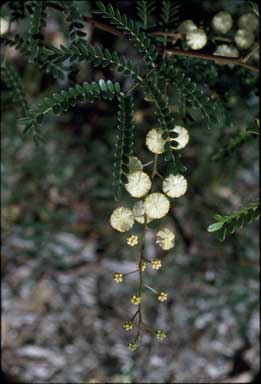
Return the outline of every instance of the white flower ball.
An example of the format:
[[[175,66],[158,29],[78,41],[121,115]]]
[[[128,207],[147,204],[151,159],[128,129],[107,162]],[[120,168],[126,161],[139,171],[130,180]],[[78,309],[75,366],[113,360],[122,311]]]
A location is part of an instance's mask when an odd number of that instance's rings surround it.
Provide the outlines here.
[[[241,16],[238,21],[238,25],[240,29],[245,29],[253,32],[257,30],[259,23],[257,16],[250,12]]]
[[[145,199],[144,204],[145,214],[152,218],[153,219],[159,219],[165,217],[168,212],[170,207],[170,203],[166,196],[161,193],[150,193]]]
[[[236,44],[240,49],[246,49],[250,48],[253,43],[255,38],[253,32],[248,30],[240,29],[238,29],[234,37]]]
[[[132,212],[131,209],[123,207],[117,207],[113,212],[110,218],[110,223],[113,228],[120,232],[125,232],[132,228],[134,224],[134,217]]]
[[[189,20],[185,20],[179,25],[178,30],[178,32],[182,34],[185,34],[189,32],[196,31],[198,29],[196,25],[192,20],[188,19]]]
[[[175,234],[167,228],[165,228],[163,229],[158,231],[156,235],[156,243],[164,250],[168,250],[174,247],[175,239]]]
[[[139,198],[147,194],[151,188],[151,181],[148,175],[144,172],[140,171],[137,171],[132,173],[127,176],[128,179],[128,183],[124,185],[126,189],[133,197],[135,197]]]
[[[137,171],[141,171],[143,168],[142,162],[136,157],[134,156],[130,156],[129,159],[128,168],[129,166],[129,173],[132,173]]]
[[[194,50],[199,50],[203,48],[206,45],[207,41],[207,36],[204,30],[198,29],[199,30],[188,32],[186,35],[186,41],[188,46]]]
[[[147,133],[146,140],[146,144],[149,150],[154,153],[156,154],[160,154],[164,152],[164,149],[165,141],[162,137],[163,132],[159,129],[152,129]]]
[[[223,56],[230,57],[239,57],[239,53],[238,49],[234,46],[225,44],[220,44],[222,45],[217,46],[216,50],[214,51],[213,55]]]
[[[173,139],[169,139],[172,141],[174,140],[173,149],[178,150],[183,149],[188,144],[189,140],[189,135],[187,129],[186,129],[183,127],[179,126],[175,126],[173,130],[172,131],[177,133],[179,135]]]
[[[184,176],[180,174],[175,175],[171,173],[168,177],[163,180],[163,192],[168,196],[172,198],[177,198],[185,194],[188,186],[187,181]]]
[[[137,201],[133,206],[132,210],[134,217],[135,221],[136,221],[141,224],[144,224],[145,220],[144,214],[145,216],[145,211],[143,201],[139,200],[141,201]],[[153,220],[148,216],[145,218],[147,219],[147,223],[151,222]]]
[[[212,26],[215,31],[220,33],[225,34],[231,29],[233,24],[233,20],[230,14],[230,13],[222,11],[221,11],[214,16],[212,20]]]

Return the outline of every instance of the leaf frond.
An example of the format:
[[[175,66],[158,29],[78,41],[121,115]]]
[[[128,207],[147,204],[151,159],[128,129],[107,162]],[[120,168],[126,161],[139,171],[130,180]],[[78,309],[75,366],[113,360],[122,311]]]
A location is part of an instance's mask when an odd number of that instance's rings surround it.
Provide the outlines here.
[[[257,201],[249,203],[249,204],[243,207],[239,211],[235,211],[231,214],[226,216],[216,215],[214,217],[217,221],[208,227],[208,232],[214,232],[220,230],[220,240],[224,241],[228,234],[233,234],[237,230],[243,226],[245,226],[250,223],[259,218],[260,210],[260,203],[259,198]]]

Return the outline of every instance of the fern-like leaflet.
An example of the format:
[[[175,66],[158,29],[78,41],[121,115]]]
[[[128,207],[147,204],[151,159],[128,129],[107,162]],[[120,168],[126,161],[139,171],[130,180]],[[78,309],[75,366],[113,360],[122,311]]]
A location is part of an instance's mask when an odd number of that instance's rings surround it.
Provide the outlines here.
[[[122,186],[127,180],[126,176],[129,170],[128,166],[129,162],[129,158],[132,154],[133,150],[133,133],[134,129],[133,112],[133,102],[132,97],[122,95],[118,97],[119,101],[118,118],[118,126],[117,124],[118,133],[116,137],[117,141],[116,145],[113,178],[114,196],[116,200],[119,200],[121,196]]]
[[[192,110],[197,110],[206,122],[209,128],[214,118],[214,114],[216,111],[216,103],[210,99],[202,89],[202,88],[195,83],[184,71],[174,67],[174,65],[166,63],[163,63],[159,70],[163,77],[168,79],[171,81],[169,85],[174,86],[179,95],[183,98],[187,106],[192,108]]]
[[[11,97],[15,106],[16,107],[20,109],[22,115],[26,115],[29,107],[23,87],[21,79],[14,65],[10,63],[8,63],[1,67],[1,77],[3,81],[8,89],[11,95]]]
[[[248,131],[241,131],[239,132],[238,132],[229,139],[225,146],[218,149],[211,157],[212,160],[217,161],[226,158],[238,150],[246,143],[253,139],[254,139],[256,134]]]
[[[74,44],[69,47],[61,46],[59,49],[54,47],[42,48],[42,60],[45,66],[50,62],[55,64],[59,64],[69,59],[71,62],[80,61],[86,60],[88,62],[92,62],[93,66],[109,67],[130,76],[133,79],[142,81],[142,78],[139,74],[139,70],[137,66],[128,60],[123,57],[119,57],[118,53],[116,51],[110,52],[107,48],[103,49],[98,47],[92,47],[86,40],[80,39],[77,44]]]
[[[163,0],[161,8],[161,12],[160,17],[161,21],[160,23],[164,28],[165,31],[169,31],[171,29],[175,29],[178,21],[179,19],[180,3],[174,0]]]
[[[46,8],[47,2],[39,0],[35,1],[35,0],[30,2],[31,13],[30,17],[31,19],[31,28],[29,36],[29,39],[26,44],[24,49],[28,50],[28,54],[29,54],[32,62],[38,58],[39,51],[43,44],[43,38],[42,29],[46,24],[47,13],[46,12]]]
[[[20,123],[26,125],[26,129],[25,132],[27,132],[31,129],[41,124],[46,114],[52,111],[56,114],[60,114],[61,112],[65,112],[72,106],[84,101],[93,102],[97,98],[112,99],[115,95],[120,93],[120,86],[117,82],[113,83],[109,80],[105,82],[103,79],[98,82],[93,82],[90,84],[86,82],[81,85],[77,84],[77,85],[67,90],[62,90],[59,94],[55,93],[48,97],[44,99],[43,103],[42,103],[32,111],[24,118],[20,119]]]
[[[68,16],[67,17],[69,24],[69,34],[71,42],[77,42],[79,38],[83,37],[87,34],[81,30],[85,27],[81,19],[81,16],[77,6],[77,1],[71,0],[67,0],[65,1],[61,1],[61,3],[64,7],[65,11],[66,12]]]
[[[228,234],[232,234],[238,229],[245,225],[250,223],[259,217],[260,207],[260,201],[259,200],[250,203],[239,210],[234,212],[231,214],[226,216],[216,215],[214,217],[217,221],[209,226],[208,229],[209,232],[221,231],[220,234],[220,238],[223,242]]]
[[[139,24],[132,20],[128,20],[127,16],[121,14],[117,8],[114,9],[112,5],[110,4],[106,7],[101,1],[97,1],[97,5],[99,9],[98,13],[101,13],[102,17],[110,20],[111,24],[115,26],[124,32],[137,48],[144,56],[145,61],[152,66],[155,66],[155,63],[154,63],[158,56],[158,54],[153,44],[151,44],[151,40],[147,36],[144,31],[141,31]]]
[[[146,30],[149,26],[149,18],[156,8],[156,4],[154,0],[137,0],[136,3],[137,14],[144,29]]]

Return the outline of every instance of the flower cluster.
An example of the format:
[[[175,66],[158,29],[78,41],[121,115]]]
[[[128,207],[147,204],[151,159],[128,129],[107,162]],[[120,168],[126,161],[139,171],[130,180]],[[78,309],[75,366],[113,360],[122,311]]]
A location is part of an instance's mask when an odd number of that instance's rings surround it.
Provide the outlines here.
[[[132,234],[127,237],[126,242],[131,247],[140,246],[140,255],[136,270],[123,274],[117,271],[114,275],[114,282],[121,283],[124,277],[132,273],[138,273],[140,282],[138,292],[130,297],[130,302],[138,308],[130,320],[126,320],[122,325],[124,330],[131,331],[137,326],[137,333],[135,339],[129,343],[129,349],[134,352],[137,347],[137,343],[140,336],[141,330],[146,330],[155,335],[158,340],[162,340],[167,336],[163,330],[155,331],[143,322],[141,313],[143,300],[143,288],[148,288],[155,294],[158,301],[163,302],[167,300],[168,296],[166,292],[157,290],[144,283],[144,273],[148,264],[153,270],[158,271],[162,266],[162,260],[155,258],[149,261],[146,257],[145,248],[145,237],[150,223],[162,219],[167,215],[170,210],[171,204],[171,199],[176,199],[184,195],[187,191],[188,186],[186,178],[182,174],[176,173],[169,173],[164,177],[157,172],[158,156],[165,153],[165,148],[167,141],[173,151],[178,151],[186,147],[189,141],[189,134],[187,129],[179,125],[175,125],[172,130],[173,134],[166,139],[163,131],[158,128],[154,128],[149,131],[146,136],[145,143],[148,149],[154,156],[154,160],[146,165],[144,165],[137,157],[133,156],[129,157],[128,170],[126,177],[125,189],[131,197],[137,199],[131,206],[121,206],[116,208],[112,213],[110,219],[111,226],[116,230],[120,232],[127,232],[137,225],[143,225],[143,234],[139,236]],[[169,227],[161,226],[155,231],[154,238],[155,244],[164,251],[168,251],[174,248],[175,244],[175,234]],[[160,190],[154,190],[153,181],[156,176],[161,177]],[[146,166],[153,163],[153,168],[151,176],[143,170]],[[138,322],[134,321],[137,316]]]
[[[182,39],[184,39],[188,47],[193,50],[201,50],[206,46],[208,39],[215,43],[218,41],[225,41],[225,43],[217,44],[213,54],[215,55],[231,57],[239,57],[240,55],[239,50],[247,50],[253,46],[255,39],[255,35],[258,29],[259,21],[257,17],[254,13],[250,12],[244,14],[239,17],[236,24],[230,12],[220,11],[212,18],[208,37],[205,31],[202,27],[199,28],[191,19],[185,20],[178,26],[178,31]],[[230,38],[233,27],[235,27],[232,38]],[[224,36],[229,33],[229,38]],[[213,32],[214,37],[211,36]]]

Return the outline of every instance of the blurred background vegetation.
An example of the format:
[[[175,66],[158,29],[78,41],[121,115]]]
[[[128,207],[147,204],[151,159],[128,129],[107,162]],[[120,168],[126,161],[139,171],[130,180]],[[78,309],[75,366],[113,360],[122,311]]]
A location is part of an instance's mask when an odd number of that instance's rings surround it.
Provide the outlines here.
[[[258,222],[237,231],[221,243],[217,235],[206,230],[215,213],[228,214],[257,198],[259,183],[259,153],[258,136],[245,133],[255,127],[259,103],[256,73],[234,65],[221,65],[193,58],[175,57],[174,64],[187,70],[193,80],[213,99],[219,100],[218,122],[210,130],[198,115],[184,111],[183,122],[190,134],[190,144],[184,151],[183,163],[187,165],[188,193],[176,203],[169,223],[176,231],[176,246],[166,255],[161,255],[154,246],[150,234],[147,239],[149,255],[164,257],[164,266],[158,275],[151,272],[147,280],[169,292],[169,299],[166,306],[155,308],[153,297],[148,292],[146,316],[150,323],[168,329],[168,338],[160,345],[145,334],[141,348],[133,356],[128,350],[128,336],[121,329],[121,323],[131,311],[127,300],[137,283],[134,276],[128,285],[114,287],[112,275],[117,270],[129,271],[135,264],[137,257],[135,250],[125,247],[126,236],[114,232],[108,221],[115,204],[112,191],[112,169],[115,139],[117,103],[104,101],[77,105],[61,116],[48,115],[40,130],[46,142],[37,146],[30,135],[25,136],[17,121],[20,105],[14,105],[5,84],[1,81],[2,97],[1,109],[2,189],[2,329],[3,367],[5,371],[27,382],[96,382],[229,382],[241,375],[243,382],[251,382],[258,373],[259,357],[258,341],[259,329],[259,309]],[[2,47],[1,52],[19,70],[29,105],[35,105],[48,93],[59,88],[68,88],[73,80],[79,82],[96,80],[101,78],[119,81],[125,90],[131,81],[108,69],[95,68],[83,61],[65,80],[56,80],[33,63],[29,64],[17,49]],[[251,9],[248,1],[201,1],[181,1],[180,20],[192,19],[211,35],[210,21],[216,12],[223,10],[230,11],[236,25],[237,18]],[[139,90],[135,94],[135,153],[144,163],[151,160],[145,147],[146,132],[156,124],[151,103],[144,100],[144,95]],[[85,24],[88,41],[113,49],[137,62],[141,59],[127,41]],[[49,12],[45,36],[54,45],[66,44],[68,37],[66,22],[56,10]],[[133,1],[113,1],[128,17],[137,18]],[[27,27],[26,20],[12,23],[13,33],[23,34]],[[87,15],[94,6],[94,2],[78,1],[82,13]],[[1,7],[1,18],[8,18],[12,7],[9,1]],[[180,102],[174,86],[170,91],[170,104],[174,106]],[[246,138],[233,149],[230,144],[241,135]],[[204,51],[211,53],[215,44],[212,40]],[[258,57],[253,57],[253,64],[258,66]]]

